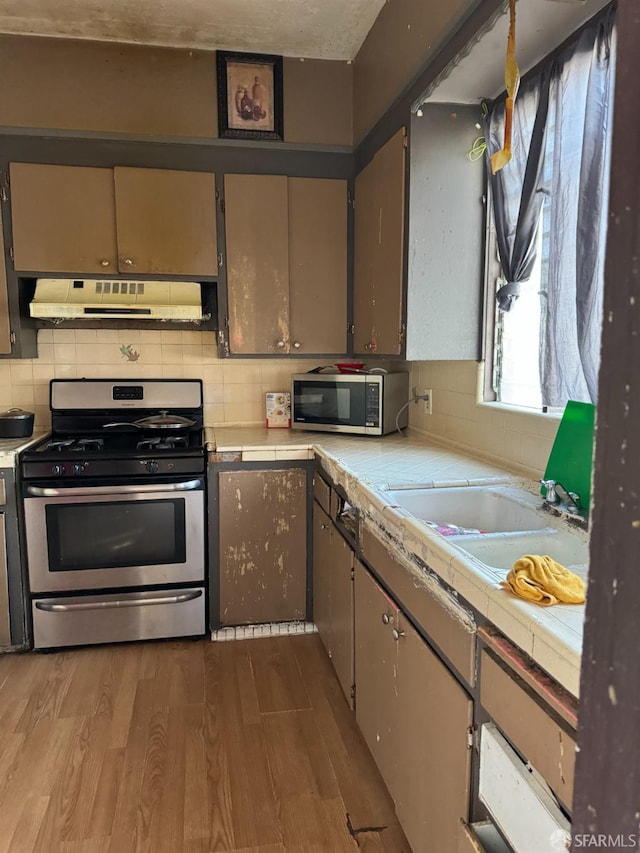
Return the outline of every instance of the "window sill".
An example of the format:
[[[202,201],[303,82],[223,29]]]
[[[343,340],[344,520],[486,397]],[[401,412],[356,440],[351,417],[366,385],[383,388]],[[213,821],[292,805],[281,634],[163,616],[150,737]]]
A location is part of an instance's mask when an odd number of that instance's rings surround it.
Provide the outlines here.
[[[541,420],[547,424],[551,421],[556,421],[559,423],[562,417],[562,413],[550,412],[541,412],[535,409],[512,405],[504,403],[481,400],[477,402],[478,407],[504,413],[515,414]]]

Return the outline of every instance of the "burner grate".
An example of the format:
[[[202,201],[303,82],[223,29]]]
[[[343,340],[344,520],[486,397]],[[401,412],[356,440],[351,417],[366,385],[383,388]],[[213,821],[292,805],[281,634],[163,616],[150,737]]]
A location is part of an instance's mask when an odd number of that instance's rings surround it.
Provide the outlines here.
[[[188,447],[188,438],[185,436],[168,436],[166,437],[153,437],[140,440],[136,445],[136,449],[141,450],[160,450],[186,448]]]
[[[104,439],[96,437],[75,439],[77,438],[55,439],[50,441],[45,445],[44,449],[48,451],[50,450],[59,452],[66,451],[81,452],[91,450],[99,451],[103,449],[104,445]]]

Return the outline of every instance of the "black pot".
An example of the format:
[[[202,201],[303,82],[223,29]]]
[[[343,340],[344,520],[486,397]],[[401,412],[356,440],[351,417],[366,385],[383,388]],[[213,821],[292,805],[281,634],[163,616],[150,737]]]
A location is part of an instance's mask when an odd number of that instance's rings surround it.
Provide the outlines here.
[[[0,413],[0,438],[18,438],[31,436],[33,432],[34,422],[34,413],[24,411],[18,408],[13,408]]]

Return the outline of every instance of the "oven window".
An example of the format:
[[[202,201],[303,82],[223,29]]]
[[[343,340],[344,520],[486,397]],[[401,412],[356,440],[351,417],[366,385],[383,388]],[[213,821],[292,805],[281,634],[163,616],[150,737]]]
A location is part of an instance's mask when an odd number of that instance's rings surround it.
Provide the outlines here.
[[[46,505],[46,517],[49,559],[49,571],[69,571],[184,563],[186,559],[185,518],[185,503],[182,498],[157,500],[141,500],[117,502],[100,502]]]

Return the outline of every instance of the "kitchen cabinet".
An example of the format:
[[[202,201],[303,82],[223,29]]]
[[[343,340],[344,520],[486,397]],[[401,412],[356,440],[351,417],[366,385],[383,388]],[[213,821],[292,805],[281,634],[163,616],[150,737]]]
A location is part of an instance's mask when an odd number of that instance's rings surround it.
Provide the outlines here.
[[[403,308],[405,190],[406,129],[402,128],[384,145],[380,148],[373,158],[357,176],[355,182],[354,243],[354,290],[353,343],[354,353],[365,356],[373,354],[398,355],[402,352],[404,341]]]
[[[211,277],[217,275],[215,175],[211,173],[122,167],[100,168],[14,162],[10,164],[10,177],[14,266],[17,271],[87,275],[154,275]]]
[[[353,595],[354,552],[335,527],[330,518],[318,503],[314,503],[313,556],[313,586],[314,620],[320,636],[348,702],[353,707],[354,666],[353,661],[354,628]]]
[[[11,354],[12,349],[11,334],[11,329],[6,271],[5,264],[0,262],[0,354]],[[3,234],[3,218],[1,206],[0,207],[0,238]]]
[[[9,646],[11,641],[11,636],[9,614],[8,564],[6,541],[4,512],[0,513],[0,647]]]
[[[413,627],[403,613],[361,565],[355,565],[355,625],[356,719],[395,803],[398,819],[413,850],[456,850],[469,809],[470,757],[468,734],[472,718],[472,700],[447,668]]]
[[[492,651],[484,649],[480,657],[480,697],[482,706],[508,740],[544,779],[556,796],[570,812],[572,806],[576,748],[576,729],[547,705],[537,694],[535,689],[527,688],[516,670]],[[539,676],[540,687],[548,697],[552,697],[557,689],[547,676]],[[522,656],[515,648],[511,661],[518,663]],[[502,641],[502,647],[509,647],[507,641]]]
[[[346,352],[347,316],[347,184],[345,180],[298,178],[274,175],[229,174],[225,178],[225,214],[229,349],[232,354],[340,354]]]
[[[218,503],[219,623],[224,626],[303,620],[307,617],[307,470],[302,466],[267,469],[248,469],[217,472]]]
[[[409,192],[406,355],[407,360],[478,360],[481,356],[482,301],[485,228],[483,220],[485,211],[484,197],[483,159],[471,163],[467,156],[474,133],[472,129],[477,120],[477,106],[457,105],[454,112],[447,104],[424,104],[422,117],[412,116],[409,177]]]

